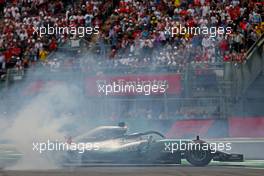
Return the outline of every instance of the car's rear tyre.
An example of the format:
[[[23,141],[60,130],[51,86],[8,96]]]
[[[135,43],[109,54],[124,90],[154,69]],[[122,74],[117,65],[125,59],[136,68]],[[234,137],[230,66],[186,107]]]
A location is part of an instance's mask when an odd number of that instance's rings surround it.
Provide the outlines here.
[[[208,165],[211,161],[212,159],[212,155],[210,150],[189,150],[191,151],[187,151],[186,156],[186,160],[191,164],[195,166],[204,166]]]

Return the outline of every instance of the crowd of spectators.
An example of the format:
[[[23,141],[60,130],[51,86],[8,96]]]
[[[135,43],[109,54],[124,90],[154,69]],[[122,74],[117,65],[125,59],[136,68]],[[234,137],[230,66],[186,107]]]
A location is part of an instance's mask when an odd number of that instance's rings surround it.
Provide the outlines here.
[[[5,58],[2,62],[2,69],[12,67],[16,67],[17,69],[21,69],[24,67],[28,67],[29,63],[33,63],[40,59],[44,60],[49,52],[57,48],[57,42],[58,36],[47,36],[40,38],[34,31],[34,27],[38,27],[59,21],[56,17],[58,18],[63,12],[64,7],[62,1],[54,1],[50,2],[46,1],[24,1],[16,1],[10,2],[5,3],[3,10],[3,14],[4,18],[1,19],[0,30],[1,35],[0,38],[0,55]]]
[[[49,34],[41,36],[34,30],[38,28],[50,26],[53,27],[84,27],[88,26],[90,27],[102,25],[102,18],[110,6],[112,0],[107,0],[103,1],[99,0],[80,0],[76,1],[70,0],[39,0],[37,1],[33,0],[29,1],[21,0],[8,1],[2,0],[0,2],[0,71],[1,75],[5,72],[7,68],[11,68],[15,67],[19,70],[33,65],[38,61],[45,63],[48,54],[57,49],[58,45],[65,43],[68,38],[75,38],[77,37],[66,33],[56,33],[52,35]]]
[[[89,53],[64,56],[70,58],[63,63],[65,67],[81,68],[89,71],[98,72],[99,68],[117,69],[121,68],[125,71],[131,68],[141,68],[146,72],[146,68],[172,70],[176,72],[182,72],[188,63],[206,63],[239,62],[243,62],[247,51],[264,32],[264,4],[260,1],[254,0],[250,1],[246,0],[121,0],[104,23],[105,14],[113,1],[109,0],[80,0],[76,1],[70,0],[14,0],[10,1],[0,0],[0,77],[8,68],[15,67],[18,71],[33,65],[38,61],[50,65],[53,71],[61,65],[57,57],[51,61],[46,60],[49,53],[56,51],[59,45],[65,43],[71,36],[59,34],[40,36],[34,32],[34,28],[48,25],[57,27],[74,26],[99,26],[101,31],[97,40],[98,50],[94,56]],[[190,110],[179,109],[166,115],[163,109],[155,113],[149,108],[126,111],[119,117],[126,118],[144,117],[148,119],[157,119],[164,120],[169,117],[182,118],[207,118],[213,113],[195,109]],[[176,27],[181,26],[188,27],[231,27],[232,34],[221,34],[216,36],[183,34],[172,36],[165,31],[169,27]],[[113,114],[113,119],[119,115]],[[75,60],[80,56],[81,60]]]
[[[121,0],[103,24],[103,18],[112,1],[107,0],[103,1],[95,0],[82,0],[75,2],[70,0],[34,1],[15,0],[8,3],[3,0],[0,3],[0,13],[3,17],[0,21],[0,61],[1,71],[13,66],[19,69],[34,64],[37,60],[45,61],[48,54],[56,49],[60,43],[64,43],[69,36],[60,34],[54,35],[47,35],[40,37],[35,33],[33,27],[47,26],[47,25],[60,27],[69,26],[100,26],[100,33],[98,40],[98,53],[93,57],[87,56],[83,61],[78,63],[86,62],[88,69],[106,68],[111,69],[121,68],[124,70],[131,68],[145,68],[146,65],[150,69],[159,67],[172,70],[176,72],[180,72],[185,68],[187,63],[222,63],[222,61],[231,62],[229,61],[242,62],[245,58],[246,52],[264,31],[263,12],[263,3],[255,1],[237,0],[227,0],[223,1],[217,0],[153,0],[146,1],[136,0]],[[196,35],[186,33],[172,36],[165,30],[170,27],[179,27],[180,25],[186,27],[231,27],[231,34],[220,34],[213,37],[204,34]]]
[[[104,33],[99,40],[99,48],[100,54],[115,61],[101,62],[98,63],[107,66],[124,66],[137,67],[146,65],[157,66],[163,65],[168,66],[179,67],[178,71],[185,67],[186,63],[194,62],[217,63],[233,61],[241,63],[245,58],[246,52],[249,48],[261,35],[264,31],[264,25],[263,20],[264,16],[263,9],[263,3],[255,1],[237,0],[155,0],[150,0],[146,1],[136,0],[121,0],[119,4],[107,21],[104,26]],[[172,36],[166,32],[166,28],[179,26],[180,25],[186,27],[218,27],[231,28],[231,34],[220,34],[214,37],[209,37],[209,35],[194,35],[188,34]],[[107,46],[110,46],[110,52],[106,50]]]

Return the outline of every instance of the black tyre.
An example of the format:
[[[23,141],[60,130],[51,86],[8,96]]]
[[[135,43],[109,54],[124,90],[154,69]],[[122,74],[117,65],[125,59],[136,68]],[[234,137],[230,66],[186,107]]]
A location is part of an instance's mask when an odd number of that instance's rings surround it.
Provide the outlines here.
[[[212,155],[210,150],[191,150],[186,152],[186,160],[191,164],[194,166],[204,166],[208,165],[211,161],[212,159]]]

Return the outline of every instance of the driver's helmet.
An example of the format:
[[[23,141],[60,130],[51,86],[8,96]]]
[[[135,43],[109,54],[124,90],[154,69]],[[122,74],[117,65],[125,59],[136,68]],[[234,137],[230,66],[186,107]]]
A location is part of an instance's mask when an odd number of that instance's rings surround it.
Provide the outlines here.
[[[118,125],[120,127],[125,127],[126,126],[125,122],[119,122]]]

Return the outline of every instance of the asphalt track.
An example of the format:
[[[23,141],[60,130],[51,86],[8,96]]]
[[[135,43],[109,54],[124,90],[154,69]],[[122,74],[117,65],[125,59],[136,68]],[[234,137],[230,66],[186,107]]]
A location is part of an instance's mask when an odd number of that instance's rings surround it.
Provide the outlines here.
[[[0,176],[264,176],[264,168],[249,168],[234,166],[214,166],[202,167],[180,166],[170,166],[166,167],[162,167],[77,167],[60,170],[38,171],[39,170],[31,171],[8,171],[4,170],[0,171]]]
[[[37,168],[33,170],[11,170],[1,169],[1,162],[0,163],[0,176],[264,176],[264,160],[246,160],[245,162],[239,163],[228,163],[212,162],[209,166],[205,167],[196,167],[190,166],[187,162],[183,161],[182,165],[144,165],[140,166],[136,165],[110,165],[112,166],[106,165],[72,166],[68,166],[62,169],[50,170],[41,170],[41,168]],[[6,160],[3,161],[6,163]],[[1,161],[1,156],[0,160]]]

